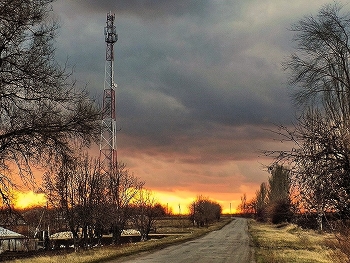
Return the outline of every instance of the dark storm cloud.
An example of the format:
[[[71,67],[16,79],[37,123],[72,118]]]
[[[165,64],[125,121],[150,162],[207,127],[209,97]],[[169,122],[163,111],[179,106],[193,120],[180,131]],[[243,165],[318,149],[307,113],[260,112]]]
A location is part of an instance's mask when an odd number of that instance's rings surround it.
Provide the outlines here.
[[[191,112],[194,119],[199,119],[228,125],[257,124],[255,125],[268,124],[274,122],[282,123],[289,122],[291,117],[291,108],[289,99],[286,90],[277,85],[265,80],[261,79],[256,85],[249,88],[234,80],[226,85],[221,87],[220,82],[210,81],[206,75],[189,75],[185,73],[179,75],[172,71],[172,74],[163,75],[165,86],[170,88],[166,90],[173,96],[178,98]]]
[[[84,9],[88,12],[98,12],[111,10],[117,14],[130,14],[139,16],[145,18],[151,18],[169,16],[181,16],[185,14],[194,15],[198,14],[199,15],[205,14],[210,11],[211,1],[207,0],[98,0],[100,1],[92,0],[81,0],[79,1],[75,1],[75,4],[80,6],[80,8]]]
[[[293,2],[268,0],[263,2],[253,0],[239,1],[217,1],[201,0],[159,1],[149,0],[101,1],[91,0],[65,1],[61,0],[56,3],[56,7],[62,19],[62,27],[58,42],[58,49],[64,61],[67,55],[76,68],[76,76],[81,83],[86,82],[91,93],[101,96],[103,88],[105,48],[103,31],[107,12],[117,13],[115,23],[119,39],[115,46],[115,80],[118,85],[117,92],[118,127],[122,136],[128,136],[128,140],[121,143],[121,147],[146,152],[155,152],[155,149],[163,153],[186,151],[190,153],[180,160],[188,163],[231,159],[230,152],[240,159],[257,154],[253,148],[265,137],[260,134],[253,144],[248,141],[265,125],[290,123],[293,113],[286,84],[286,75],[281,69],[281,63],[291,50],[291,36],[287,29],[299,14],[292,14],[289,9],[300,10],[300,5],[310,5],[302,1]],[[241,127],[246,127],[238,140],[236,131]],[[210,141],[208,148],[212,154],[205,154],[207,148],[203,141]],[[199,154],[192,158],[193,151]],[[128,143],[140,146],[135,148]]]
[[[159,140],[164,136],[173,139],[177,132],[182,133],[189,133],[199,123],[204,123],[208,126],[212,122],[230,125],[254,124],[288,122],[291,116],[291,108],[280,67],[280,62],[273,57],[269,58],[256,58],[246,50],[257,44],[256,40],[245,32],[240,31],[229,25],[225,25],[225,19],[208,19],[212,22],[201,23],[188,17],[182,20],[174,20],[173,24],[142,23],[136,22],[127,26],[119,24],[119,30],[124,33],[115,47],[117,56],[116,65],[116,71],[117,81],[120,87],[118,92],[121,122],[125,132],[134,132],[149,136],[153,135]],[[136,40],[129,37],[124,27],[137,36]],[[260,39],[261,43],[268,42],[269,36]],[[223,28],[217,28],[222,22]],[[219,11],[214,9],[214,13]]]

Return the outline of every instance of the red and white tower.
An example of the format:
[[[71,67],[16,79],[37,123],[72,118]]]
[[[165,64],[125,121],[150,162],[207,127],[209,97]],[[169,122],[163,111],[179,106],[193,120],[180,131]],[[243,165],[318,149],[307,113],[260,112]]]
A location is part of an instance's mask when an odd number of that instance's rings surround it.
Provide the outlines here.
[[[116,109],[115,90],[117,85],[114,82],[113,72],[114,54],[113,47],[118,38],[114,24],[115,15],[110,12],[107,15],[106,27],[104,29],[106,48],[105,76],[104,83],[103,106],[101,132],[99,161],[101,172],[110,174],[113,171],[117,164],[117,145],[116,138],[117,140],[116,117]]]

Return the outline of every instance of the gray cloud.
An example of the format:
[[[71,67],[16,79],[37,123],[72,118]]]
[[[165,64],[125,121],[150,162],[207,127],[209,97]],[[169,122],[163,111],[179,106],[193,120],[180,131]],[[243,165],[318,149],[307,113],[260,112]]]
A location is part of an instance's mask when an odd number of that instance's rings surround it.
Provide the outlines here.
[[[175,126],[181,126],[192,118],[234,125],[249,123],[286,120],[290,109],[282,81],[280,70],[275,64],[281,63],[274,58],[259,57],[259,46],[269,44],[270,36],[266,34],[254,36],[256,29],[252,27],[252,33],[247,32],[247,24],[239,28],[242,23],[243,15],[229,16],[233,6],[217,5],[213,6],[207,20],[198,19],[181,14],[170,23],[159,23],[154,21],[144,22],[127,18],[117,16],[116,24],[120,40],[115,44],[116,60],[115,64],[116,80],[119,85],[118,104],[122,120],[135,119],[155,120],[149,127],[149,132],[160,130],[156,123],[157,119],[164,128],[172,120]],[[96,23],[81,21],[87,27],[81,27],[82,32],[75,31],[76,44],[68,44],[72,49],[73,59],[89,70],[87,75],[103,73],[104,44],[102,34],[102,23],[99,33]],[[192,10],[201,9],[208,2],[190,1],[152,1],[149,8],[154,8],[166,11],[174,5],[176,9]],[[117,2],[111,1],[74,1],[75,5],[79,4],[87,10],[102,9]],[[162,99],[175,101],[183,106],[186,114],[179,114],[174,109],[161,106]],[[120,9],[147,10],[137,1],[120,2]],[[159,109],[155,103],[152,110],[141,108],[148,103],[142,103],[142,98],[148,98],[158,94]],[[133,116],[133,114],[142,114],[146,117]],[[282,95],[284,99],[284,105],[280,104]],[[71,25],[79,21],[72,21]],[[279,107],[276,111],[276,102]],[[232,15],[238,14],[236,10]],[[98,82],[94,88],[98,88]],[[156,112],[162,112],[161,116]],[[145,128],[139,131],[145,132]]]
[[[74,1],[74,5],[78,8],[82,9],[89,13],[104,12],[111,10],[117,14],[122,14],[135,15],[144,18],[151,18],[171,16],[183,16],[184,14],[195,15],[204,15],[210,11],[210,7],[212,6],[211,1],[207,0],[120,0],[122,1],[114,0],[101,0],[97,1],[93,0],[77,0],[79,1]]]
[[[61,18],[62,27],[57,40],[57,59],[63,63],[68,56],[71,64],[75,65],[76,77],[83,87],[87,82],[90,92],[100,98],[103,91],[105,48],[103,31],[107,11],[117,13],[115,22],[119,39],[115,46],[115,80],[117,84],[117,110],[119,133],[118,142],[121,159],[125,159],[135,171],[149,183],[160,184],[168,190],[172,180],[187,186],[193,184],[201,174],[206,174],[206,181],[211,182],[217,178],[209,179],[211,170],[207,168],[216,163],[215,168],[225,178],[239,178],[239,182],[261,182],[262,178],[256,178],[261,168],[255,158],[261,149],[271,147],[270,138],[263,129],[274,124],[290,124],[294,115],[290,100],[286,73],[281,70],[281,63],[292,51],[292,34],[286,29],[304,15],[316,12],[327,0],[304,1],[274,0],[259,1],[255,0],[223,1],[195,0],[125,0],[121,1],[103,0],[83,0],[69,1],[59,0],[54,5],[54,10]],[[161,180],[153,179],[151,170],[158,174],[162,173],[168,177]],[[190,181],[191,173],[197,175]],[[186,180],[181,180],[180,176],[187,176]],[[249,166],[250,159],[255,165]],[[148,168],[149,163],[154,169]],[[201,168],[194,167],[197,163]]]

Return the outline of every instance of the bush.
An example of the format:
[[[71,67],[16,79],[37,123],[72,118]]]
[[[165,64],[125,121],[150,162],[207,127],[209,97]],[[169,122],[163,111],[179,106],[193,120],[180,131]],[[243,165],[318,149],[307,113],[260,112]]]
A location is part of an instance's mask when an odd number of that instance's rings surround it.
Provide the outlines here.
[[[271,215],[271,220],[273,224],[277,224],[285,222],[290,222],[293,217],[293,213],[291,211],[291,206],[289,201],[280,200],[273,205],[272,204]]]

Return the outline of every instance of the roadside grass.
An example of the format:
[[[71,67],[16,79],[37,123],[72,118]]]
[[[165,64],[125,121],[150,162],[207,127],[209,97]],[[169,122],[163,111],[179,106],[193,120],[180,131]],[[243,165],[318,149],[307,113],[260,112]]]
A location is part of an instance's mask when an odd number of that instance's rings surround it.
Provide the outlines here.
[[[252,237],[254,243],[257,263],[287,263],[291,262],[296,263],[330,263],[334,262],[330,256],[334,251],[327,246],[327,244],[330,240],[334,240],[334,236],[330,234],[319,234],[318,232],[310,230],[304,230],[297,226],[292,224],[270,225],[272,224],[259,223],[253,220],[249,220],[249,231]]]
[[[151,239],[145,242],[131,243],[117,246],[113,245],[98,248],[94,248],[87,250],[81,250],[77,252],[67,253],[59,255],[51,255],[12,260],[6,262],[14,262],[18,263],[20,262],[27,263],[31,262],[40,263],[78,263],[87,262],[92,263],[105,262],[118,259],[122,257],[129,256],[164,248],[168,246],[192,240],[200,237],[212,231],[219,230],[233,220],[230,218],[223,218],[218,222],[207,227],[201,228],[194,227],[185,220],[184,219],[174,220],[164,225],[164,222],[158,226],[157,232],[158,234],[171,233],[177,233],[176,235],[172,235],[159,239]]]

